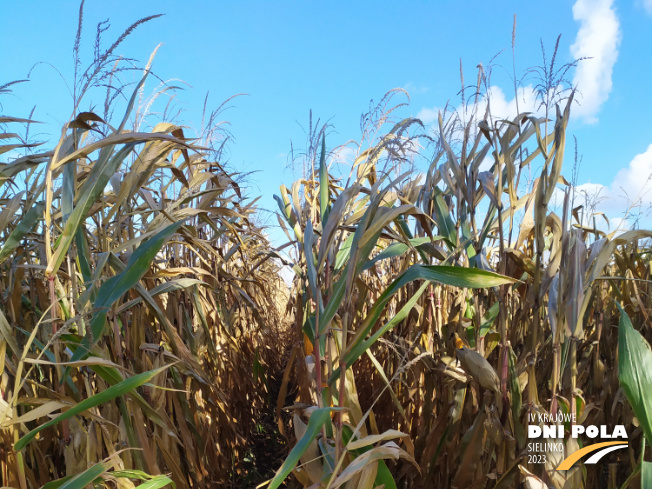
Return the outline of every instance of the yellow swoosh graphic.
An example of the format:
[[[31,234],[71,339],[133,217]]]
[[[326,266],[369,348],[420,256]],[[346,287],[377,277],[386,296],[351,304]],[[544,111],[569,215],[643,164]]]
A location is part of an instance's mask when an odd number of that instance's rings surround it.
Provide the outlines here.
[[[579,450],[575,452],[566,458],[556,469],[557,471],[563,470],[567,470],[571,468],[576,462],[584,456],[595,451],[608,446],[619,445],[627,445],[627,442],[621,441],[614,441],[612,442],[603,442],[590,445]]]

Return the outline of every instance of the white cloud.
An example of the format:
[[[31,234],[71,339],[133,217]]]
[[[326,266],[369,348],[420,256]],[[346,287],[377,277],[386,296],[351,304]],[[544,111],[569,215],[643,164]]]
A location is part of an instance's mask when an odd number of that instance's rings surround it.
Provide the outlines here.
[[[604,200],[607,199],[610,192],[609,188],[601,184],[593,183],[588,182],[575,187],[575,198],[584,201],[589,205],[593,204],[598,205]]]
[[[483,120],[487,106],[487,100],[490,100],[491,115],[495,122],[504,119],[513,119],[517,114],[517,104],[520,112],[527,112],[540,113],[536,98],[536,94],[533,86],[520,87],[517,91],[517,96],[508,99],[504,91],[498,85],[492,85],[487,90],[486,94],[479,100],[477,104],[469,104],[465,107],[460,106],[455,109],[455,113],[464,118],[469,119],[472,113],[476,113],[476,121]],[[426,125],[437,124],[440,110],[443,116],[443,108],[435,106],[431,108],[425,107],[418,112],[417,117]],[[451,116],[452,110],[449,106],[446,117]]]
[[[539,113],[538,105],[534,88],[530,85],[517,89],[517,97],[508,100],[501,88],[497,86],[491,86],[488,91],[488,96],[490,101],[492,117],[495,119],[513,119],[519,113],[528,112]],[[486,108],[486,103],[482,108]]]
[[[402,88],[407,91],[409,95],[422,94],[428,92],[430,89],[430,87],[423,85],[419,85],[411,82],[407,82]]]
[[[597,122],[597,115],[601,106],[608,98],[612,88],[612,72],[618,57],[618,49],[621,38],[620,24],[613,5],[613,0],[577,0],[573,7],[573,18],[581,23],[575,42],[570,48],[573,58],[590,57],[590,59],[580,61],[574,75],[573,85],[578,87],[580,93],[577,98],[581,105],[575,107],[573,111],[574,116],[578,116],[587,122],[592,123]],[[645,0],[647,4],[652,5],[652,0]]]
[[[444,109],[436,106],[431,108],[425,107],[418,112],[417,117],[423,122],[426,127],[430,126],[430,130],[436,138],[439,134],[438,120],[440,111],[445,123],[455,116],[459,118],[463,125],[473,117],[474,125],[471,129],[471,138],[475,137],[478,123],[484,119],[489,101],[491,118],[494,125],[501,127],[501,120],[513,120],[517,114],[528,112],[540,116],[544,116],[544,109],[540,107],[534,87],[530,85],[518,88],[516,96],[508,98],[502,88],[492,84],[475,104],[469,102],[465,107],[461,104],[455,108],[449,106],[444,115]],[[481,172],[487,170],[493,163],[493,157],[489,153],[480,167]],[[451,140],[457,140],[463,138],[462,129],[458,126],[454,130]]]
[[[354,163],[355,160],[358,155],[358,148],[347,145],[337,147],[331,155],[331,161],[337,164],[346,164],[350,165]]]
[[[426,125],[430,125],[434,123],[438,120],[439,112],[443,110],[438,107],[429,108],[423,107],[418,113],[416,117],[422,121]]]
[[[572,84],[580,90],[575,99],[579,104],[574,105],[572,115],[591,123],[597,122],[597,115],[603,103],[607,100],[612,89],[612,75],[614,66],[618,58],[618,50],[621,39],[620,23],[613,4],[615,0],[577,0],[572,9],[574,18],[580,25],[574,44],[570,48],[573,58],[591,58],[580,61],[575,71]],[[492,115],[495,119],[512,118],[516,115],[517,100],[520,112],[532,112],[542,116],[542,111],[539,107],[534,87],[530,85],[519,88],[516,97],[509,98],[499,86],[492,85],[477,105],[469,104],[464,112],[461,112],[462,107],[457,107],[457,114],[469,115],[474,110],[482,118],[486,109],[486,99],[490,98]],[[442,107],[423,107],[416,116],[427,125],[436,124]],[[645,6],[652,14],[652,0],[643,0]]]
[[[580,205],[589,206],[593,205],[597,207],[604,200],[609,196],[609,188],[601,184],[589,183],[584,183],[575,187],[575,192],[573,205],[576,206]],[[553,192],[550,202],[550,205],[556,208],[562,209],[564,200],[565,191],[568,187],[557,186]]]
[[[586,183],[576,186],[573,206],[585,206],[584,224],[593,225],[592,213],[603,213],[609,220],[609,226],[610,230],[629,228],[636,219],[641,228],[652,228],[652,143],[645,151],[635,156],[627,166],[618,172],[609,186],[593,183]],[[551,206],[561,209],[563,202],[563,191],[558,188],[553,194],[551,201]],[[599,217],[597,223],[599,228],[606,230]]]
[[[611,186],[611,191],[625,204],[633,203],[635,205],[647,206],[652,205],[652,143],[644,153],[636,155],[630,163],[628,167],[620,170],[617,174]]]
[[[652,14],[652,0],[643,0],[642,3],[642,4],[644,8],[648,14]]]

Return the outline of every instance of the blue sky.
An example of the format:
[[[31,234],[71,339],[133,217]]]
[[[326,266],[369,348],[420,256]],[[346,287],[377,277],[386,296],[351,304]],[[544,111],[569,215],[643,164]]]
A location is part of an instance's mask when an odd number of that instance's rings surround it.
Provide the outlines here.
[[[558,35],[562,35],[558,58],[563,63],[582,56],[591,56],[568,76],[582,90],[581,107],[577,107],[568,132],[577,138],[582,161],[578,181],[582,189],[606,198],[598,207],[617,224],[626,207],[618,197],[624,187],[632,199],[641,192],[652,170],[652,134],[650,130],[652,57],[652,0],[591,0],[534,2],[500,1],[323,2],[113,1],[87,0],[81,61],[90,59],[96,22],[109,18],[112,26],[105,39],[110,42],[132,22],[147,15],[161,13],[166,15],[140,27],[120,48],[120,53],[145,62],[158,43],[163,43],[154,61],[154,71],[164,80],[183,80],[185,89],[176,95],[182,124],[199,127],[204,96],[210,91],[209,105],[215,107],[232,95],[244,92],[223,115],[234,137],[229,153],[231,169],[253,173],[249,178],[251,196],[262,195],[261,207],[276,210],[272,195],[282,183],[289,185],[297,175],[287,168],[291,140],[296,148],[304,147],[309,110],[335,127],[326,142],[331,147],[360,137],[359,116],[393,87],[404,87],[411,95],[410,105],[400,110],[400,117],[421,116],[427,124],[447,101],[458,107],[460,58],[468,81],[475,79],[477,63],[487,66],[496,54],[492,82],[496,103],[508,116],[513,104],[511,43],[513,19],[517,15],[516,73],[541,63],[541,41],[550,53]],[[0,97],[0,113],[26,117],[35,104],[34,119],[45,122],[43,139],[56,132],[55,125],[66,121],[73,106],[64,80],[72,82],[72,47],[77,25],[78,1],[0,2],[1,84],[30,75],[30,82],[15,86],[13,95]],[[568,150],[564,174],[571,177],[572,145]],[[524,80],[523,96],[527,101],[532,79]],[[651,191],[641,198],[644,208],[652,203]],[[61,75],[47,64],[32,65],[41,61],[55,66]]]

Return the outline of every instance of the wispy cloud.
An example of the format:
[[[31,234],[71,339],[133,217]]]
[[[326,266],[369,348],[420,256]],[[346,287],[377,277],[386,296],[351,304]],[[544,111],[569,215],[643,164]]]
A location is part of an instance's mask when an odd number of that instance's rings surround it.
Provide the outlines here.
[[[621,39],[620,23],[613,4],[613,0],[577,0],[573,7],[573,18],[581,24],[576,39],[570,50],[574,58],[590,57],[591,59],[581,61],[576,69],[573,80],[573,85],[577,86],[580,92],[577,98],[581,105],[574,108],[573,115],[591,123],[597,122],[597,115],[603,103],[607,100],[612,89],[612,75],[614,66],[618,58],[618,49]],[[652,0],[645,0],[646,8],[648,3],[652,9]]]
[[[423,85],[416,84],[412,82],[407,82],[402,88],[407,91],[410,95],[422,94],[428,92],[430,89],[430,87]]]

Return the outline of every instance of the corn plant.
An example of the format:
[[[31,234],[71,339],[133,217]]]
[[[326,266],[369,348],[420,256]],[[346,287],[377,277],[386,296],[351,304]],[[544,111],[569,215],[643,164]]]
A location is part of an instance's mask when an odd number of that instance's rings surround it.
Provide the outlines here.
[[[233,463],[241,458],[259,413],[267,401],[266,369],[275,369],[278,359],[272,350],[279,332],[279,277],[262,230],[251,221],[255,206],[242,194],[237,175],[224,169],[206,140],[187,138],[182,127],[163,120],[144,132],[139,97],[150,71],[149,66],[128,100],[123,117],[112,123],[93,112],[75,111],[52,150],[36,151],[8,127],[22,127],[35,121],[2,116],[2,155],[25,151],[24,156],[11,158],[0,166],[1,231],[0,368],[2,374],[0,408],[3,450],[0,459],[4,487],[84,487],[91,483],[152,487],[212,487],[216,481],[225,486],[237,475]],[[108,54],[93,65],[80,86],[79,98],[102,72]]]
[[[567,126],[574,97],[572,92],[553,109],[555,120],[524,113],[506,121],[492,117],[490,100],[479,114],[477,101],[467,113],[439,120],[434,156],[422,181],[396,170],[416,145],[409,132],[419,121],[402,120],[368,149],[359,152],[348,180],[329,172],[323,138],[320,162],[314,160],[312,173],[277,195],[281,224],[294,248],[292,305],[297,342],[286,369],[285,382],[290,384],[293,374],[298,390],[292,411],[296,444],[270,485],[275,488],[292,472],[303,487],[395,487],[402,482],[410,487],[512,487],[519,482],[546,483],[558,488],[588,486],[607,476],[577,468],[565,473],[555,471],[559,455],[549,453],[544,466],[527,463],[525,430],[529,413],[573,412],[581,423],[625,425],[633,432],[632,411],[624,406],[615,367],[614,332],[606,326],[620,317],[609,296],[625,299],[642,320],[648,315],[649,248],[639,249],[637,243],[651,236],[649,231],[632,231],[609,235],[583,224],[582,207],[573,205],[572,189],[562,174]],[[536,166],[541,171],[529,186],[518,183],[524,170]],[[560,186],[565,197],[559,216],[552,208],[551,198]],[[565,455],[578,449],[576,440],[566,442]],[[630,444],[629,464],[641,452]],[[607,477],[617,480],[613,463]]]
[[[254,480],[246,464],[256,431],[275,411],[279,433],[288,443],[268,487],[388,488],[635,487],[650,481],[650,414],[646,366],[650,360],[650,230],[606,231],[597,228],[590,206],[581,204],[564,174],[567,128],[576,93],[563,85],[570,64],[555,68],[555,56],[539,70],[539,112],[496,117],[488,93],[490,70],[480,67],[472,98],[464,94],[459,111],[441,114],[432,131],[416,119],[395,120],[402,90],[392,90],[363,119],[362,136],[348,174],[329,164],[325,128],[311,122],[300,180],[280,188],[278,218],[288,242],[275,249],[258,223],[256,201],[244,193],[241,176],[223,163],[227,135],[212,112],[198,136],[153,110],[157,98],[174,90],[166,84],[148,98],[144,90],[152,75],[153,55],[134,88],[119,84],[119,77],[136,64],[122,64],[116,50],[133,30],[156,16],[135,22],[106,50],[99,49],[104,26],[98,26],[93,60],[82,70],[80,47],[83,1],[74,51],[73,111],[56,142],[32,143],[33,117],[0,117],[0,452],[3,486],[20,488],[145,487],[240,487]],[[581,424],[626,426],[629,448],[608,455],[601,471],[579,465],[566,472],[555,471],[559,461],[580,448],[576,439],[564,441],[564,453],[548,453],[545,464],[529,463],[526,430],[531,414],[573,413]],[[99,89],[107,90],[102,112],[80,108]],[[280,275],[282,262],[295,272],[289,291]],[[16,86],[0,85],[0,96]]]

